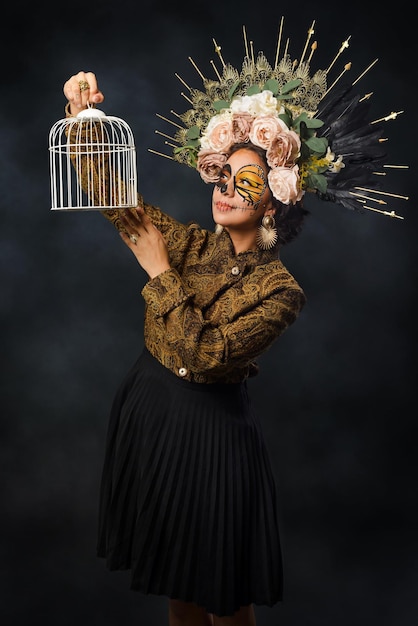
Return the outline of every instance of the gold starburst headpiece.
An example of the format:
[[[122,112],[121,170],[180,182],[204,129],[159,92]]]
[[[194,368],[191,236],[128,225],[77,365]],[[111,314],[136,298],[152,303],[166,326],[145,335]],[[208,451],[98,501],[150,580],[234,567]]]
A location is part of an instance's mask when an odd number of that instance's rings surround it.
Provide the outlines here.
[[[358,82],[376,64],[377,58],[352,83],[347,83],[346,74],[352,67],[348,62],[330,86],[327,81],[331,70],[349,45],[350,36],[345,40],[328,67],[311,74],[310,65],[317,46],[315,41],[308,47],[314,32],[315,20],[309,30],[301,58],[293,61],[288,52],[289,40],[280,56],[283,22],[282,17],[274,64],[270,64],[262,51],[255,54],[252,42],[248,42],[245,27],[243,31],[245,51],[241,72],[224,61],[220,47],[213,38],[215,49],[222,66],[221,71],[210,61],[217,79],[207,79],[190,56],[190,61],[202,80],[203,90],[189,87],[180,76],[175,74],[189,92],[181,94],[191,107],[182,114],[171,112],[178,122],[156,114],[175,128],[174,137],[158,131],[173,152],[169,155],[150,149],[153,153],[197,169],[205,182],[216,182],[233,144],[249,141],[265,149],[269,168],[269,185],[274,197],[284,204],[295,204],[308,192],[314,192],[322,200],[330,201],[358,211],[369,210],[402,219],[395,211],[377,208],[391,199],[409,199],[380,188],[387,169],[405,169],[407,165],[389,165],[384,163],[386,138],[382,136],[384,122],[395,119],[404,111],[393,112],[376,120],[369,120],[370,94],[361,95],[356,92]]]

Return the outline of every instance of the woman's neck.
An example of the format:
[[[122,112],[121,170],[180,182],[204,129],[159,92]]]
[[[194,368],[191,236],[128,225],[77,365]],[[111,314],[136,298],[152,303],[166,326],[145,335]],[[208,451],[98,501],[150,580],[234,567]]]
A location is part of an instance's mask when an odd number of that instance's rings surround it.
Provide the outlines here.
[[[237,254],[251,250],[257,250],[256,237],[256,231],[244,231],[226,228],[229,234],[233,244],[236,254]]]

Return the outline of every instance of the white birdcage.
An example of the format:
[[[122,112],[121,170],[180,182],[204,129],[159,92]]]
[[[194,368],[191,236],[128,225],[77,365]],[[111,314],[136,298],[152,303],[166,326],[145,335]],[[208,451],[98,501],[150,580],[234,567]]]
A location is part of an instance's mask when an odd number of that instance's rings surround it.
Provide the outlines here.
[[[59,120],[52,126],[49,135],[51,193],[51,210],[75,211],[90,210],[125,209],[137,206],[137,176],[136,153],[132,130],[124,120],[113,116],[108,116],[101,110],[89,107],[76,116]],[[82,171],[82,184],[79,176]]]

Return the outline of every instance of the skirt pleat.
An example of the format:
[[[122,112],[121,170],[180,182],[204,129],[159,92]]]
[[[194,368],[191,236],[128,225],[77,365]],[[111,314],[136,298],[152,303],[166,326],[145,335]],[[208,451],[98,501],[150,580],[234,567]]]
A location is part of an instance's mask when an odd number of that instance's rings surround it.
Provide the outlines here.
[[[144,350],[117,393],[111,411],[100,492],[98,556],[105,558],[109,570],[131,569],[131,587],[135,590],[194,603],[219,616],[231,615],[242,606],[253,604],[272,606],[282,598],[282,565],[274,481],[259,422],[252,409],[245,383],[201,385],[179,379]]]

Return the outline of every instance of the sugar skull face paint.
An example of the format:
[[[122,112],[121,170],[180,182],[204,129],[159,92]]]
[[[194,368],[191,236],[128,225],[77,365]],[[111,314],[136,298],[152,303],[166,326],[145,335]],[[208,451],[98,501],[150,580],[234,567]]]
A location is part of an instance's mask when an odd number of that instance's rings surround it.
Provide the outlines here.
[[[217,184],[221,193],[226,193],[230,185],[233,185],[233,189],[240,195],[247,204],[254,208],[260,201],[267,186],[267,180],[263,168],[257,164],[249,164],[242,167],[236,172],[235,176],[232,175],[231,165],[226,163],[221,172],[219,181]]]

